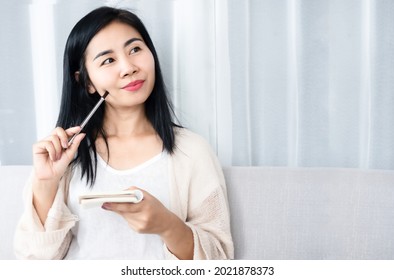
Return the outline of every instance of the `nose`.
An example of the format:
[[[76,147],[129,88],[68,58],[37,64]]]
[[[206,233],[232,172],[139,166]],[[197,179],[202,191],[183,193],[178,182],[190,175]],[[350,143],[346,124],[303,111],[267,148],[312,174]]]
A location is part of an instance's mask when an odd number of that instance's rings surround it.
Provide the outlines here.
[[[125,77],[130,76],[137,72],[138,71],[138,67],[133,63],[129,57],[125,57],[123,58],[122,58],[119,65],[120,65],[120,75],[122,78]]]

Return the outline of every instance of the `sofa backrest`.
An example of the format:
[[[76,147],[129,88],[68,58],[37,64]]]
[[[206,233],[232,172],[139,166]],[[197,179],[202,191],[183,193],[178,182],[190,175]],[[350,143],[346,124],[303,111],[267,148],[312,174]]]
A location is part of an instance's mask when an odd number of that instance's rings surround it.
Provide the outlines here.
[[[352,169],[315,168],[225,167],[224,172],[227,185],[231,216],[231,223],[236,259],[268,259],[272,260],[311,259],[394,259],[394,171],[360,170]],[[13,259],[12,244],[15,227],[23,209],[22,192],[24,185],[31,170],[31,166],[0,166],[0,220],[2,224],[0,228],[0,259]]]
[[[394,259],[394,171],[323,168],[237,167],[228,167],[223,169],[227,182],[229,201],[231,207],[232,229],[236,259],[278,259],[282,260],[297,259],[315,260],[326,259]]]

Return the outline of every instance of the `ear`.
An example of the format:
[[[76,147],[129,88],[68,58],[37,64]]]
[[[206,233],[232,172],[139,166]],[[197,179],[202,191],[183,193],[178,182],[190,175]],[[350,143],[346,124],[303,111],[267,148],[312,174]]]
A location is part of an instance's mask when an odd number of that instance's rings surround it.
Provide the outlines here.
[[[79,82],[79,79],[80,73],[81,72],[77,71],[74,73],[74,77],[77,82]]]
[[[96,93],[97,91],[93,85],[89,82],[88,87],[89,88],[87,88],[89,93],[92,94]]]
[[[88,87],[87,89],[89,93],[93,94],[93,93],[97,92],[97,91],[93,85],[89,82]],[[80,72],[78,71],[77,70],[74,74],[74,76],[77,82],[79,82]]]

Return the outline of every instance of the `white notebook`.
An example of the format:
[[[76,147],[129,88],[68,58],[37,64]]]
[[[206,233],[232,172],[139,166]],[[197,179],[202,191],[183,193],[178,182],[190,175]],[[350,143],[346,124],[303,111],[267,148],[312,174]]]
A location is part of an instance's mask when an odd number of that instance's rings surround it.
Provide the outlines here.
[[[143,198],[143,193],[139,190],[124,190],[126,191],[108,192],[93,192],[85,194],[79,196],[79,203],[82,208],[86,209],[94,207],[101,207],[103,203],[107,202],[130,203],[139,203]]]

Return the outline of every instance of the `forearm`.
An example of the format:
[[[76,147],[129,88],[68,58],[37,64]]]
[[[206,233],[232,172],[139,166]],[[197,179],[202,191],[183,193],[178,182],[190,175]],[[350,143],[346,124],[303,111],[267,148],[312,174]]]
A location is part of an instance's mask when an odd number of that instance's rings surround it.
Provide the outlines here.
[[[168,229],[160,236],[166,245],[169,251],[179,259],[189,260],[193,259],[194,243],[192,230],[181,220],[174,214],[172,214]]]
[[[32,188],[33,192],[33,205],[42,224],[44,226],[49,211],[52,206],[54,200],[57,192],[58,182],[51,180],[43,180],[33,179],[32,183],[34,184]]]

